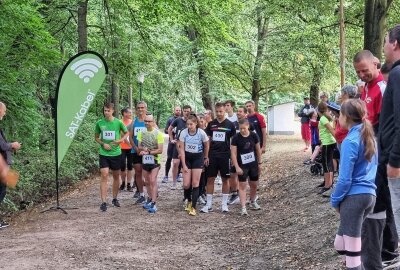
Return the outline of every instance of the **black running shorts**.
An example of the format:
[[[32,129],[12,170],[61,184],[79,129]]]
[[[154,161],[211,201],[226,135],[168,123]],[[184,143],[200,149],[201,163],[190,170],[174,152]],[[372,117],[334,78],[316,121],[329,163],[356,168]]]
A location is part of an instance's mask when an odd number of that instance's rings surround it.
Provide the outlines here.
[[[168,143],[167,154],[167,158],[172,159],[173,157],[174,148],[177,148],[174,146],[176,145],[172,143]]]
[[[134,165],[137,164],[142,164],[142,156],[140,156],[136,153],[133,153],[132,158],[132,162]]]
[[[204,167],[204,156],[203,154],[189,155],[191,154],[187,155],[185,152],[185,162],[188,169],[203,169]]]
[[[239,182],[246,182],[248,177],[250,181],[258,181],[259,179],[259,173],[258,166],[252,166],[250,167],[241,167],[242,171],[243,169],[243,173],[242,175],[238,175]]]
[[[131,153],[131,149],[122,149],[121,158],[121,171],[125,171],[126,169],[127,168],[130,172],[133,168],[133,153]]]
[[[207,177],[217,177],[219,171],[221,178],[225,178],[225,179],[230,177],[230,156],[228,155],[219,156],[217,157],[210,155],[209,158],[209,165],[207,168]]]
[[[121,166],[121,155],[115,156],[107,156],[99,155],[99,164],[100,168],[108,168],[112,170],[120,170]]]
[[[173,144],[173,148],[172,157],[174,159],[179,159],[179,155],[178,151],[177,146],[176,144]]]
[[[160,164],[143,164],[142,167],[142,169],[148,172],[149,172],[158,167],[160,167]]]

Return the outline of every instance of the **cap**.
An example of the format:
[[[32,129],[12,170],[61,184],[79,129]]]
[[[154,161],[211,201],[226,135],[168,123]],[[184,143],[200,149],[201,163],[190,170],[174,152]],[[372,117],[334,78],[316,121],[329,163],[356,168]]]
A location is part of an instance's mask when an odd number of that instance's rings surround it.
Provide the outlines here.
[[[340,112],[341,106],[338,104],[332,102],[328,102],[327,105],[327,107],[331,110],[338,112]]]
[[[322,92],[320,95],[320,98],[325,97],[329,97],[326,92]]]

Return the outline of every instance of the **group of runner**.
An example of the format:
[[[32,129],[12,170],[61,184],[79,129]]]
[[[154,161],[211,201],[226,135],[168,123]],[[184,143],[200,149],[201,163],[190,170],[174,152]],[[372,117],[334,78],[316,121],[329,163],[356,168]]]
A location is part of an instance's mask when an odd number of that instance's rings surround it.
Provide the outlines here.
[[[228,204],[241,203],[241,215],[248,215],[246,207],[246,192],[248,179],[250,188],[250,208],[256,210],[262,209],[257,202],[256,192],[261,171],[262,155],[265,151],[266,133],[266,125],[264,117],[255,111],[255,103],[251,101],[246,102],[244,106],[239,106],[234,113],[235,101],[230,101],[215,103],[215,120],[210,109],[196,115],[188,105],[175,107],[173,116],[168,119],[166,129],[162,131],[157,127],[152,114],[147,112],[147,106],[145,102],[138,102],[136,109],[136,115],[132,120],[132,110],[126,107],[121,111],[122,119],[118,119],[113,116],[114,110],[113,104],[107,103],[104,107],[104,118],[96,122],[95,135],[96,142],[100,144],[99,155],[99,161],[101,176],[101,201],[100,210],[107,211],[107,193],[109,172],[112,171],[113,180],[112,191],[112,205],[119,208],[118,191],[126,188],[130,192],[137,188],[134,195],[135,203],[142,206],[150,213],[157,212],[158,185],[157,180],[163,151],[164,139],[164,132],[169,136],[166,166],[166,173],[161,183],[168,183],[169,179],[168,174],[172,165],[172,190],[177,189],[178,173],[182,171],[185,209],[192,216],[197,215],[197,205],[199,201],[203,206],[199,212],[206,213],[213,211],[213,205],[214,183],[217,176],[222,177],[222,212],[229,212]]]

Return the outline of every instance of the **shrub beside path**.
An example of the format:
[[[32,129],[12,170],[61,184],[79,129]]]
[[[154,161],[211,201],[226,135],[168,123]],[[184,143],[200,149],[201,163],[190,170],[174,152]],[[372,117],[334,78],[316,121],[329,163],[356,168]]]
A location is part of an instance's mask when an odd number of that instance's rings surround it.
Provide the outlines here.
[[[135,205],[130,192],[121,192],[119,196],[122,208],[109,207],[106,213],[99,212],[99,176],[83,181],[72,190],[61,197],[61,204],[70,207],[78,207],[78,210],[69,210],[67,215],[57,212],[40,213],[42,209],[46,209],[53,204],[40,205],[17,215],[11,221],[10,227],[0,231],[0,269],[159,269],[339,269],[339,260],[333,248],[333,241],[337,226],[338,217],[330,207],[328,199],[317,196],[315,187],[322,179],[313,177],[301,163],[308,156],[300,151],[303,145],[299,137],[269,136],[265,167],[260,187],[260,204],[263,210],[255,212],[249,211],[249,217],[239,217],[240,206],[231,206],[228,215],[220,212],[221,187],[217,186],[215,200],[215,212],[191,217],[182,209],[183,190],[170,190],[171,183],[161,184],[163,169],[159,173],[160,188],[159,211],[155,214],[148,214],[141,206]]]

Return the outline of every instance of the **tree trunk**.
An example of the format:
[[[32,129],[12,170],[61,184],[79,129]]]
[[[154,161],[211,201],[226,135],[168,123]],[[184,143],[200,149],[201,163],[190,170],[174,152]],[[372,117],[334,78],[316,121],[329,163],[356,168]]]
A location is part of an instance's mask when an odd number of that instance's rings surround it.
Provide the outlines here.
[[[205,109],[213,110],[213,103],[210,95],[210,91],[206,73],[206,69],[204,63],[204,59],[198,47],[197,39],[198,33],[193,27],[187,27],[186,30],[187,35],[189,39],[192,43],[193,49],[192,47],[192,52],[198,66],[198,74],[200,85],[200,89],[202,98],[202,102]]]
[[[118,83],[116,74],[114,74],[113,76],[112,74],[111,85],[112,91],[111,102],[114,103],[114,117],[119,117],[120,107],[119,101],[120,99],[120,95]]]
[[[322,68],[317,65],[316,67],[312,67],[313,76],[312,78],[312,82],[310,88],[310,103],[315,107],[317,107],[319,102],[319,91],[322,78],[323,71]]]
[[[260,96],[261,88],[261,71],[262,65],[264,61],[264,52],[266,43],[267,31],[268,27],[269,19],[264,13],[263,6],[258,6],[256,11],[257,13],[257,24],[258,28],[257,41],[257,49],[256,56],[253,69],[252,80],[252,93],[251,97],[255,104],[256,110],[258,109],[258,105]]]
[[[86,1],[81,1],[79,2],[78,13],[78,52],[86,51],[87,49],[87,38],[88,40],[87,31],[87,12],[88,0],[84,0]]]
[[[393,0],[365,0],[364,31],[364,49],[369,50],[378,58],[381,59],[382,57],[382,49],[385,35],[386,27],[386,20],[389,8]]]

